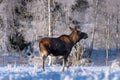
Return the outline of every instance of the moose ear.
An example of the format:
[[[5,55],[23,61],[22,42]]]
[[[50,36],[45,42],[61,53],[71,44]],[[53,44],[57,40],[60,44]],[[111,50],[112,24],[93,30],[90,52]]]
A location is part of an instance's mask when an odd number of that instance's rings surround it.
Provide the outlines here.
[[[71,27],[70,27],[69,27],[71,31],[75,29]]]
[[[78,27],[76,25],[74,29],[77,30]]]

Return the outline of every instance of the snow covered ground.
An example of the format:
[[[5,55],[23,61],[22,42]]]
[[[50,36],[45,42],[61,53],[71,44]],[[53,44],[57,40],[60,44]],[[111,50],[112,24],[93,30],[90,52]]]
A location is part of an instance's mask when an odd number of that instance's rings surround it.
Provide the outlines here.
[[[46,67],[45,65],[46,70],[44,73],[42,70],[41,65],[38,64],[40,63],[39,59],[37,60],[33,60],[32,64],[28,64],[27,62],[24,62],[28,60],[24,59],[18,56],[12,55],[14,56],[4,56],[6,57],[0,56],[0,80],[120,80],[120,62],[118,58],[117,60],[117,54],[113,53],[114,51],[109,53],[109,66],[105,66],[106,59],[105,55],[104,50],[99,51],[95,51],[95,49],[91,57],[92,63],[91,65],[83,66],[78,65],[76,66],[71,66],[63,72],[61,70],[62,66],[57,64],[57,65],[48,66],[46,63]],[[33,65],[37,65],[41,67],[38,68]]]
[[[119,80],[120,78],[120,67],[114,67],[106,66],[108,67],[102,66],[101,67],[95,66],[97,67],[93,66],[89,67],[77,66],[73,66],[66,70],[64,71],[66,72],[61,72],[61,67],[60,65],[46,66],[46,70],[44,73],[41,68],[41,67],[37,69],[36,67],[29,65],[8,65],[6,66],[0,66],[0,80]]]

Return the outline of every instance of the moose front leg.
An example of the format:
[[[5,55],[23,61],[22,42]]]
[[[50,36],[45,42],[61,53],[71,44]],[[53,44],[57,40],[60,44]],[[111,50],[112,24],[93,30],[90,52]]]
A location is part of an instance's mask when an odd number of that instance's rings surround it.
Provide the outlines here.
[[[65,59],[63,57],[62,69],[63,73],[64,71],[65,63]]]
[[[70,51],[69,49],[68,53],[66,53],[63,57],[63,62],[62,66],[62,70],[63,72],[66,65],[67,59],[70,53],[69,51]]]
[[[63,58],[62,69],[63,73],[64,71],[64,69],[66,65],[67,57],[65,55]]]
[[[49,61],[48,65],[51,66],[52,62],[52,58],[53,57],[49,56],[48,55]]]

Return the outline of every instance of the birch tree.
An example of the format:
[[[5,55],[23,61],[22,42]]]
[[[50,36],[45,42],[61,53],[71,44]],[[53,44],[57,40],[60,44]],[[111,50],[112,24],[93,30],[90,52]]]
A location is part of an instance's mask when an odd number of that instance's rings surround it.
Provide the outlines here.
[[[118,43],[119,39],[119,14],[120,12],[119,7],[119,3],[117,6],[117,18],[116,31],[116,53],[119,53],[119,41]]]
[[[50,38],[51,36],[51,11],[50,6],[51,8],[50,4],[51,6],[51,0],[48,0],[48,21],[49,33],[48,34]]]
[[[48,23],[49,31],[48,36],[51,37],[51,5],[50,7],[51,3],[51,0],[48,0]],[[49,61],[49,65],[51,65],[51,58],[53,57],[49,56],[48,55]]]
[[[110,20],[110,15],[106,15],[106,67],[108,65],[108,61],[109,51],[109,44],[110,32],[109,28]]]
[[[97,12],[98,4],[98,0],[93,0],[94,4],[93,2],[93,10],[94,8],[93,13],[93,17],[94,21],[93,19],[94,23],[93,21],[92,35],[92,40],[90,46],[88,57],[89,59],[91,56],[93,51],[94,41],[95,29],[97,25]]]
[[[106,12],[105,16],[106,20],[105,18],[106,31],[106,66],[108,66],[108,61],[109,55],[110,41],[110,24],[111,14],[110,7],[108,7],[112,4],[108,1],[106,3]]]

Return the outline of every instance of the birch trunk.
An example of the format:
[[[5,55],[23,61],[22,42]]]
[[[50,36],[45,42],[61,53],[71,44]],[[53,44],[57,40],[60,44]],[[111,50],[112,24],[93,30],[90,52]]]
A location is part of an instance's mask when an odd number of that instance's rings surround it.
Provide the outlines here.
[[[92,42],[91,42],[89,51],[88,58],[90,58],[92,54],[93,51],[94,41],[95,29],[97,25],[97,12],[98,4],[98,0],[95,1],[95,6],[93,7],[94,9],[93,18],[94,16],[94,22],[92,32]]]
[[[119,27],[118,29],[119,25],[119,11],[120,13],[119,9],[119,5],[117,5],[118,10],[117,11],[117,19],[116,32],[116,52],[118,55],[119,51]]]
[[[51,10],[50,9],[51,5],[50,7],[51,0],[48,0],[48,23],[49,29],[49,33],[48,34],[50,38],[51,36]]]
[[[50,3],[51,5],[51,0],[48,0],[48,23],[49,31],[48,36],[51,37],[51,12],[50,7],[51,9]],[[48,65],[51,65],[52,61],[52,57],[50,56],[48,56],[49,60]]]
[[[107,38],[106,43],[106,66],[108,66],[109,53],[109,49],[110,45],[109,46],[110,34],[110,26],[109,28],[110,24],[110,20],[111,16],[108,12],[108,14],[106,14],[106,40]]]

